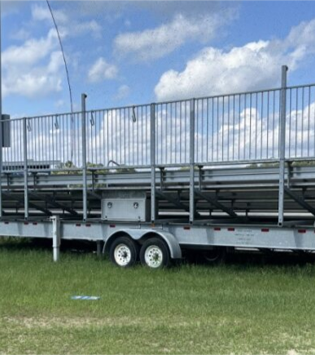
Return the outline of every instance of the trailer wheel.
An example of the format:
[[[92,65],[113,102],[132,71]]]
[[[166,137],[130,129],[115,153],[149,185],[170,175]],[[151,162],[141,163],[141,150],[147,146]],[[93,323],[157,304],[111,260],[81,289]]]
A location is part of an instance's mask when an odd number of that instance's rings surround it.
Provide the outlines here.
[[[142,265],[153,269],[157,269],[166,268],[170,266],[171,259],[170,258],[170,253],[168,247],[165,242],[157,238],[151,238],[146,241],[142,246],[140,252],[140,260]]]
[[[139,249],[138,244],[128,237],[120,237],[116,239],[111,243],[109,254],[111,262],[120,267],[125,268],[134,266],[137,261],[139,253]]]
[[[225,248],[216,248],[209,250],[201,252],[202,260],[205,264],[212,265],[223,263],[225,262],[226,256],[226,252]]]

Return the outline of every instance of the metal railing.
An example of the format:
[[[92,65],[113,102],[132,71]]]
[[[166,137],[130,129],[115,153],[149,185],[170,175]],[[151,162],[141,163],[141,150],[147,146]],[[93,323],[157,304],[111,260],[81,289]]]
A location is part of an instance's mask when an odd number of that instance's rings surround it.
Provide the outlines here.
[[[275,159],[278,158],[278,134],[277,130],[279,126],[279,105],[280,89],[266,91],[237,94],[200,99],[196,100],[196,118],[195,123],[197,135],[196,140],[196,161],[199,163],[216,162],[226,162],[261,160]]]
[[[82,130],[85,123],[86,135],[86,160],[88,168],[98,168],[107,167],[109,161],[113,160],[123,167],[150,167],[154,148],[156,166],[181,166],[190,164],[190,151],[193,143],[194,149],[194,163],[202,165],[218,163],[230,163],[272,161],[279,159],[280,110],[281,89],[267,90],[162,103],[91,111],[85,112],[85,122],[82,121],[82,112],[43,116],[11,119],[10,124],[11,146],[3,149],[3,171],[23,171],[26,156],[29,170],[58,170],[81,169],[83,165],[82,156]],[[286,100],[285,151],[286,159],[311,159],[315,157],[315,85],[305,85],[286,88]],[[153,122],[155,126],[155,141],[153,146],[151,133]]]
[[[308,86],[301,86],[291,87],[287,89],[286,132],[286,154],[287,158],[315,158],[315,85],[310,85]]]

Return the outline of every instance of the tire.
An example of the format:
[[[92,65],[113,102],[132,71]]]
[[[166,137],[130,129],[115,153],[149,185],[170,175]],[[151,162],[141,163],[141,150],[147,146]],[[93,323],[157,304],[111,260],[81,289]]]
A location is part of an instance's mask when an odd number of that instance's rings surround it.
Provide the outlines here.
[[[204,264],[211,265],[223,264],[225,262],[226,258],[226,252],[225,248],[214,248],[214,249],[203,251],[201,253],[201,259]]]
[[[128,237],[119,237],[113,241],[110,247],[109,254],[110,259],[112,263],[119,267],[126,268],[131,267],[135,265],[138,259],[139,252],[139,248],[138,244]]]
[[[140,252],[140,260],[142,265],[148,267],[152,269],[160,269],[169,267],[171,263],[170,253],[168,247],[165,242],[158,238],[149,238],[142,246]]]

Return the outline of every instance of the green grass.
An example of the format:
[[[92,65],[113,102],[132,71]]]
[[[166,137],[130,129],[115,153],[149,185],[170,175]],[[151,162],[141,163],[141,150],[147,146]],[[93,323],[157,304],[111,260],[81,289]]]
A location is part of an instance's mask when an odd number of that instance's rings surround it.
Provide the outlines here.
[[[302,265],[262,265],[255,263],[229,263],[224,266],[183,265],[169,270],[153,271],[141,267],[125,270],[118,269],[106,261],[97,259],[94,254],[76,254],[68,252],[61,253],[61,261],[57,264],[52,263],[51,249],[37,249],[26,243],[6,243],[0,244],[0,354],[181,354],[255,354],[259,353],[276,354],[315,353],[315,266],[310,264]],[[73,301],[69,297],[80,294],[102,296],[100,301]]]

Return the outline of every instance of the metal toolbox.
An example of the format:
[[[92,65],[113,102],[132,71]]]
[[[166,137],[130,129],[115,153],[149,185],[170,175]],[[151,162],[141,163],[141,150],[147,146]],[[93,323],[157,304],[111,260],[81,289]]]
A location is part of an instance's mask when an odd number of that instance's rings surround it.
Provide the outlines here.
[[[101,206],[102,210],[102,219],[106,220],[119,221],[139,221],[144,222],[149,220],[149,206],[147,197],[145,192],[139,191],[109,191],[111,192],[104,193]]]

